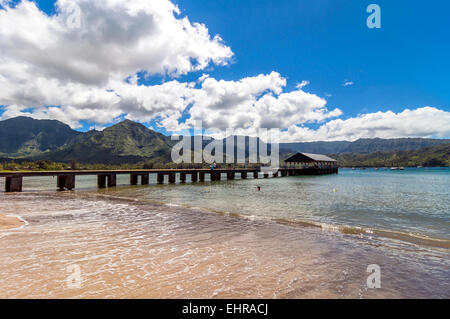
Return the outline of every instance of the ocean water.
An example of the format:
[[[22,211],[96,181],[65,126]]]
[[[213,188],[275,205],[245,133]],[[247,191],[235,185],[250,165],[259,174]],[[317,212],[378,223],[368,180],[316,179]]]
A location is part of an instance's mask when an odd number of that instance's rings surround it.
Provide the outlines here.
[[[153,176],[149,186],[128,186],[129,176],[118,177],[119,187],[97,190],[95,177],[77,177],[76,192],[54,192],[56,181],[52,178],[29,178],[24,181],[24,194],[0,194],[0,213],[20,216],[28,222],[24,228],[0,232],[0,297],[75,297],[80,298],[103,297],[240,298],[382,298],[450,297],[450,169],[424,168],[400,171],[343,169],[336,175],[239,180],[215,182],[191,183],[180,185],[157,185]],[[375,263],[381,267],[382,289],[367,288],[367,266]],[[67,286],[68,266],[79,265],[83,279],[81,287],[74,289]]]
[[[339,175],[317,176],[313,177],[309,176],[268,179],[224,181],[206,184],[167,185],[144,188],[137,187],[107,190],[101,192],[123,197],[145,199],[204,208],[219,212],[230,213],[257,218],[264,218],[295,223],[302,223],[331,228],[335,227],[339,230],[357,233],[361,232],[384,231],[386,235],[403,234],[406,240],[423,239],[425,244],[450,245],[450,170],[438,168],[408,169],[404,171],[378,170],[361,170],[341,169]],[[259,185],[261,191],[256,190]]]

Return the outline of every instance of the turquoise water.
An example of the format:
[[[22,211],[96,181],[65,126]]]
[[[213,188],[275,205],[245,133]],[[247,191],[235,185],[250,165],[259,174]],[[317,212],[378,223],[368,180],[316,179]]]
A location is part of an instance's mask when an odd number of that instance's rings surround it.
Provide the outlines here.
[[[334,228],[350,233],[380,231],[384,235],[399,237],[403,239],[432,239],[450,241],[450,168],[408,168],[403,171],[379,170],[372,169],[362,170],[341,169],[338,175],[310,176],[302,176],[279,178],[241,180],[238,173],[235,180],[228,181],[197,183],[189,183],[182,185],[156,185],[156,176],[151,175],[150,186],[129,186],[129,175],[118,176],[118,187],[97,191],[114,196],[158,201],[166,203],[202,208],[218,212],[235,214],[251,218],[264,218],[287,222],[318,226],[332,230]],[[24,183],[24,191],[42,190],[54,190],[56,182],[52,177],[44,178],[25,178]],[[76,186],[78,191],[87,190],[96,191],[96,176],[77,176]],[[262,191],[256,190],[259,185]]]
[[[422,169],[407,169],[403,171],[379,170],[372,169],[364,170],[341,169],[339,175],[315,176],[303,176],[271,179],[241,180],[187,184],[183,185],[154,185],[147,187],[127,187],[104,191],[120,196],[161,201],[171,203],[205,208],[220,212],[233,213],[247,216],[280,219],[290,222],[311,222],[324,228],[338,226],[349,232],[357,232],[359,227],[367,231],[378,230],[400,232],[404,235],[446,240],[450,240],[450,169],[424,168]],[[256,190],[259,185],[262,191]]]
[[[119,187],[98,191],[116,196],[160,201],[166,203],[199,207],[221,212],[238,214],[244,216],[259,218],[281,219],[290,222],[307,222],[324,227],[344,227],[347,232],[357,232],[359,227],[366,231],[377,230],[400,232],[404,235],[422,236],[437,239],[450,240],[450,168],[408,168],[403,171],[379,170],[372,169],[362,170],[341,169],[338,175],[285,177],[279,178],[241,180],[238,174],[234,181],[228,181],[197,183],[188,183],[184,185],[156,185],[156,176],[151,176],[151,186],[129,186],[129,175],[118,176]],[[27,178],[24,182],[24,191],[54,189],[56,180],[52,178]],[[77,176],[77,191],[95,187],[96,183],[96,176]],[[262,191],[256,190],[259,185]]]
[[[448,298],[450,291],[449,224],[450,220],[449,169],[407,169],[403,171],[342,169],[338,175],[239,180],[214,182],[157,185],[154,175],[149,186],[129,186],[129,175],[118,177],[119,187],[97,190],[95,176],[76,177],[76,192],[55,192],[56,178],[25,178],[24,193],[0,194],[0,214],[21,216],[26,222],[24,228],[0,231],[0,297],[17,298],[41,297],[88,298],[97,297],[168,298]],[[66,267],[79,264],[84,277],[82,289],[65,290]],[[368,265],[380,265],[382,273],[382,289],[367,289]]]

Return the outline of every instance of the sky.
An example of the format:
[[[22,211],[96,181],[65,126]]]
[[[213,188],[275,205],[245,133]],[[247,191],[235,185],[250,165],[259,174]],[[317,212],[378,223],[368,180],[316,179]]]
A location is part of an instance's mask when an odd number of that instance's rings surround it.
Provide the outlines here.
[[[350,140],[378,137],[384,138],[415,137],[450,138],[450,94],[448,76],[450,69],[450,21],[447,16],[450,9],[450,3],[445,1],[385,0],[281,0],[277,1],[257,0],[137,0],[129,1],[115,0],[93,1],[86,0],[30,1],[0,0],[0,120],[21,115],[59,120],[78,130],[101,129],[125,119],[134,120],[165,134],[188,133],[190,128],[199,121],[209,131],[232,129],[234,134],[257,135],[260,129],[275,128],[280,129],[282,141]],[[375,2],[380,9],[381,28],[369,28],[367,7]]]

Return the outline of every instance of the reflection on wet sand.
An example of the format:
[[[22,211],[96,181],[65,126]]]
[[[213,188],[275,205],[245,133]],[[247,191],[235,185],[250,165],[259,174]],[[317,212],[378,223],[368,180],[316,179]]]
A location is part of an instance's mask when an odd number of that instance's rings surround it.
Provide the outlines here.
[[[20,194],[2,197],[2,214],[20,214],[29,224],[24,229],[0,231],[0,297],[7,298],[269,298],[346,298],[449,297],[448,276],[448,250],[430,250],[412,245],[409,257],[398,257],[394,249],[384,250],[382,241],[336,233],[326,233],[314,228],[299,228],[267,221],[258,221],[219,215],[197,210],[145,202],[108,199],[94,194]],[[382,289],[368,289],[366,284],[368,264],[380,264],[382,271]],[[80,268],[80,287],[75,289],[69,282],[73,277],[73,264]]]

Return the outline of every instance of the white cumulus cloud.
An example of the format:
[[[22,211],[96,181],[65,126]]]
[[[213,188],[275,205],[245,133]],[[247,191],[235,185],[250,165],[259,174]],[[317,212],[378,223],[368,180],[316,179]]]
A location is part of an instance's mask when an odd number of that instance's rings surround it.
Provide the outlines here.
[[[332,140],[355,140],[361,138],[390,138],[413,137],[433,137],[444,138],[450,136],[450,112],[431,107],[423,107],[413,110],[405,109],[404,111],[396,113],[391,111],[363,114],[359,116],[346,119],[334,119],[324,124],[315,130],[306,127],[292,126],[285,132],[281,132],[283,141],[309,141]]]
[[[300,83],[296,85],[298,86],[295,86],[299,89],[301,89],[309,85],[310,83],[310,81],[304,80]]]
[[[157,74],[168,75],[172,77],[203,69],[212,64],[221,65],[228,64],[234,54],[218,35],[211,37],[205,25],[198,23],[191,23],[187,17],[180,17],[178,8],[168,0],[141,0],[127,1],[111,0],[99,1],[77,0],[60,0],[56,2],[57,14],[50,16],[39,10],[34,2],[25,0],[13,8],[3,1],[4,10],[0,10],[0,99],[0,105],[7,105],[3,117],[17,115],[21,110],[33,108],[32,116],[54,116],[76,127],[79,120],[83,119],[106,123],[124,112],[120,107],[125,103],[119,93],[114,91],[118,87],[124,89],[126,78],[135,78],[137,73],[152,75]],[[145,107],[157,110],[161,105]],[[72,16],[79,13],[79,17]]]
[[[298,123],[319,122],[331,117],[335,117],[342,114],[339,109],[329,111],[326,107],[326,101],[318,96],[304,92],[300,89],[289,92],[283,92],[287,80],[275,71],[269,74],[245,78],[238,81],[221,81],[211,78],[206,78],[200,89],[194,91],[191,101],[193,105],[190,111],[190,118],[187,123],[192,125],[195,120],[202,120],[205,127],[212,127],[220,129],[233,128],[247,132],[251,132],[258,128],[285,128]]]
[[[286,90],[287,80],[276,71],[235,80],[219,80],[205,73],[193,82],[181,82],[179,76],[194,72],[211,72],[211,66],[222,66],[232,62],[233,52],[218,35],[210,35],[206,26],[181,15],[179,8],[169,0],[105,0],[101,1],[83,0],[57,0],[55,14],[49,15],[39,10],[35,3],[29,0],[23,0],[12,8],[9,0],[0,0],[0,103],[1,119],[24,115],[36,118],[50,118],[60,120],[78,129],[81,121],[93,122],[98,128],[124,117],[145,123],[153,120],[168,131],[178,132],[201,120],[204,126],[219,129],[234,128],[237,134],[255,135],[258,128],[283,128],[282,137],[283,141],[352,140],[362,137],[395,137],[418,136],[448,137],[450,124],[449,112],[430,107],[398,112],[379,112],[346,119],[338,118],[344,113],[337,107],[328,107],[325,98],[304,91],[310,81],[302,81],[292,91]],[[159,75],[168,80],[158,85],[142,85],[140,78]],[[320,125],[316,130],[303,125],[309,123]],[[353,82],[345,80],[343,86],[351,86]]]

